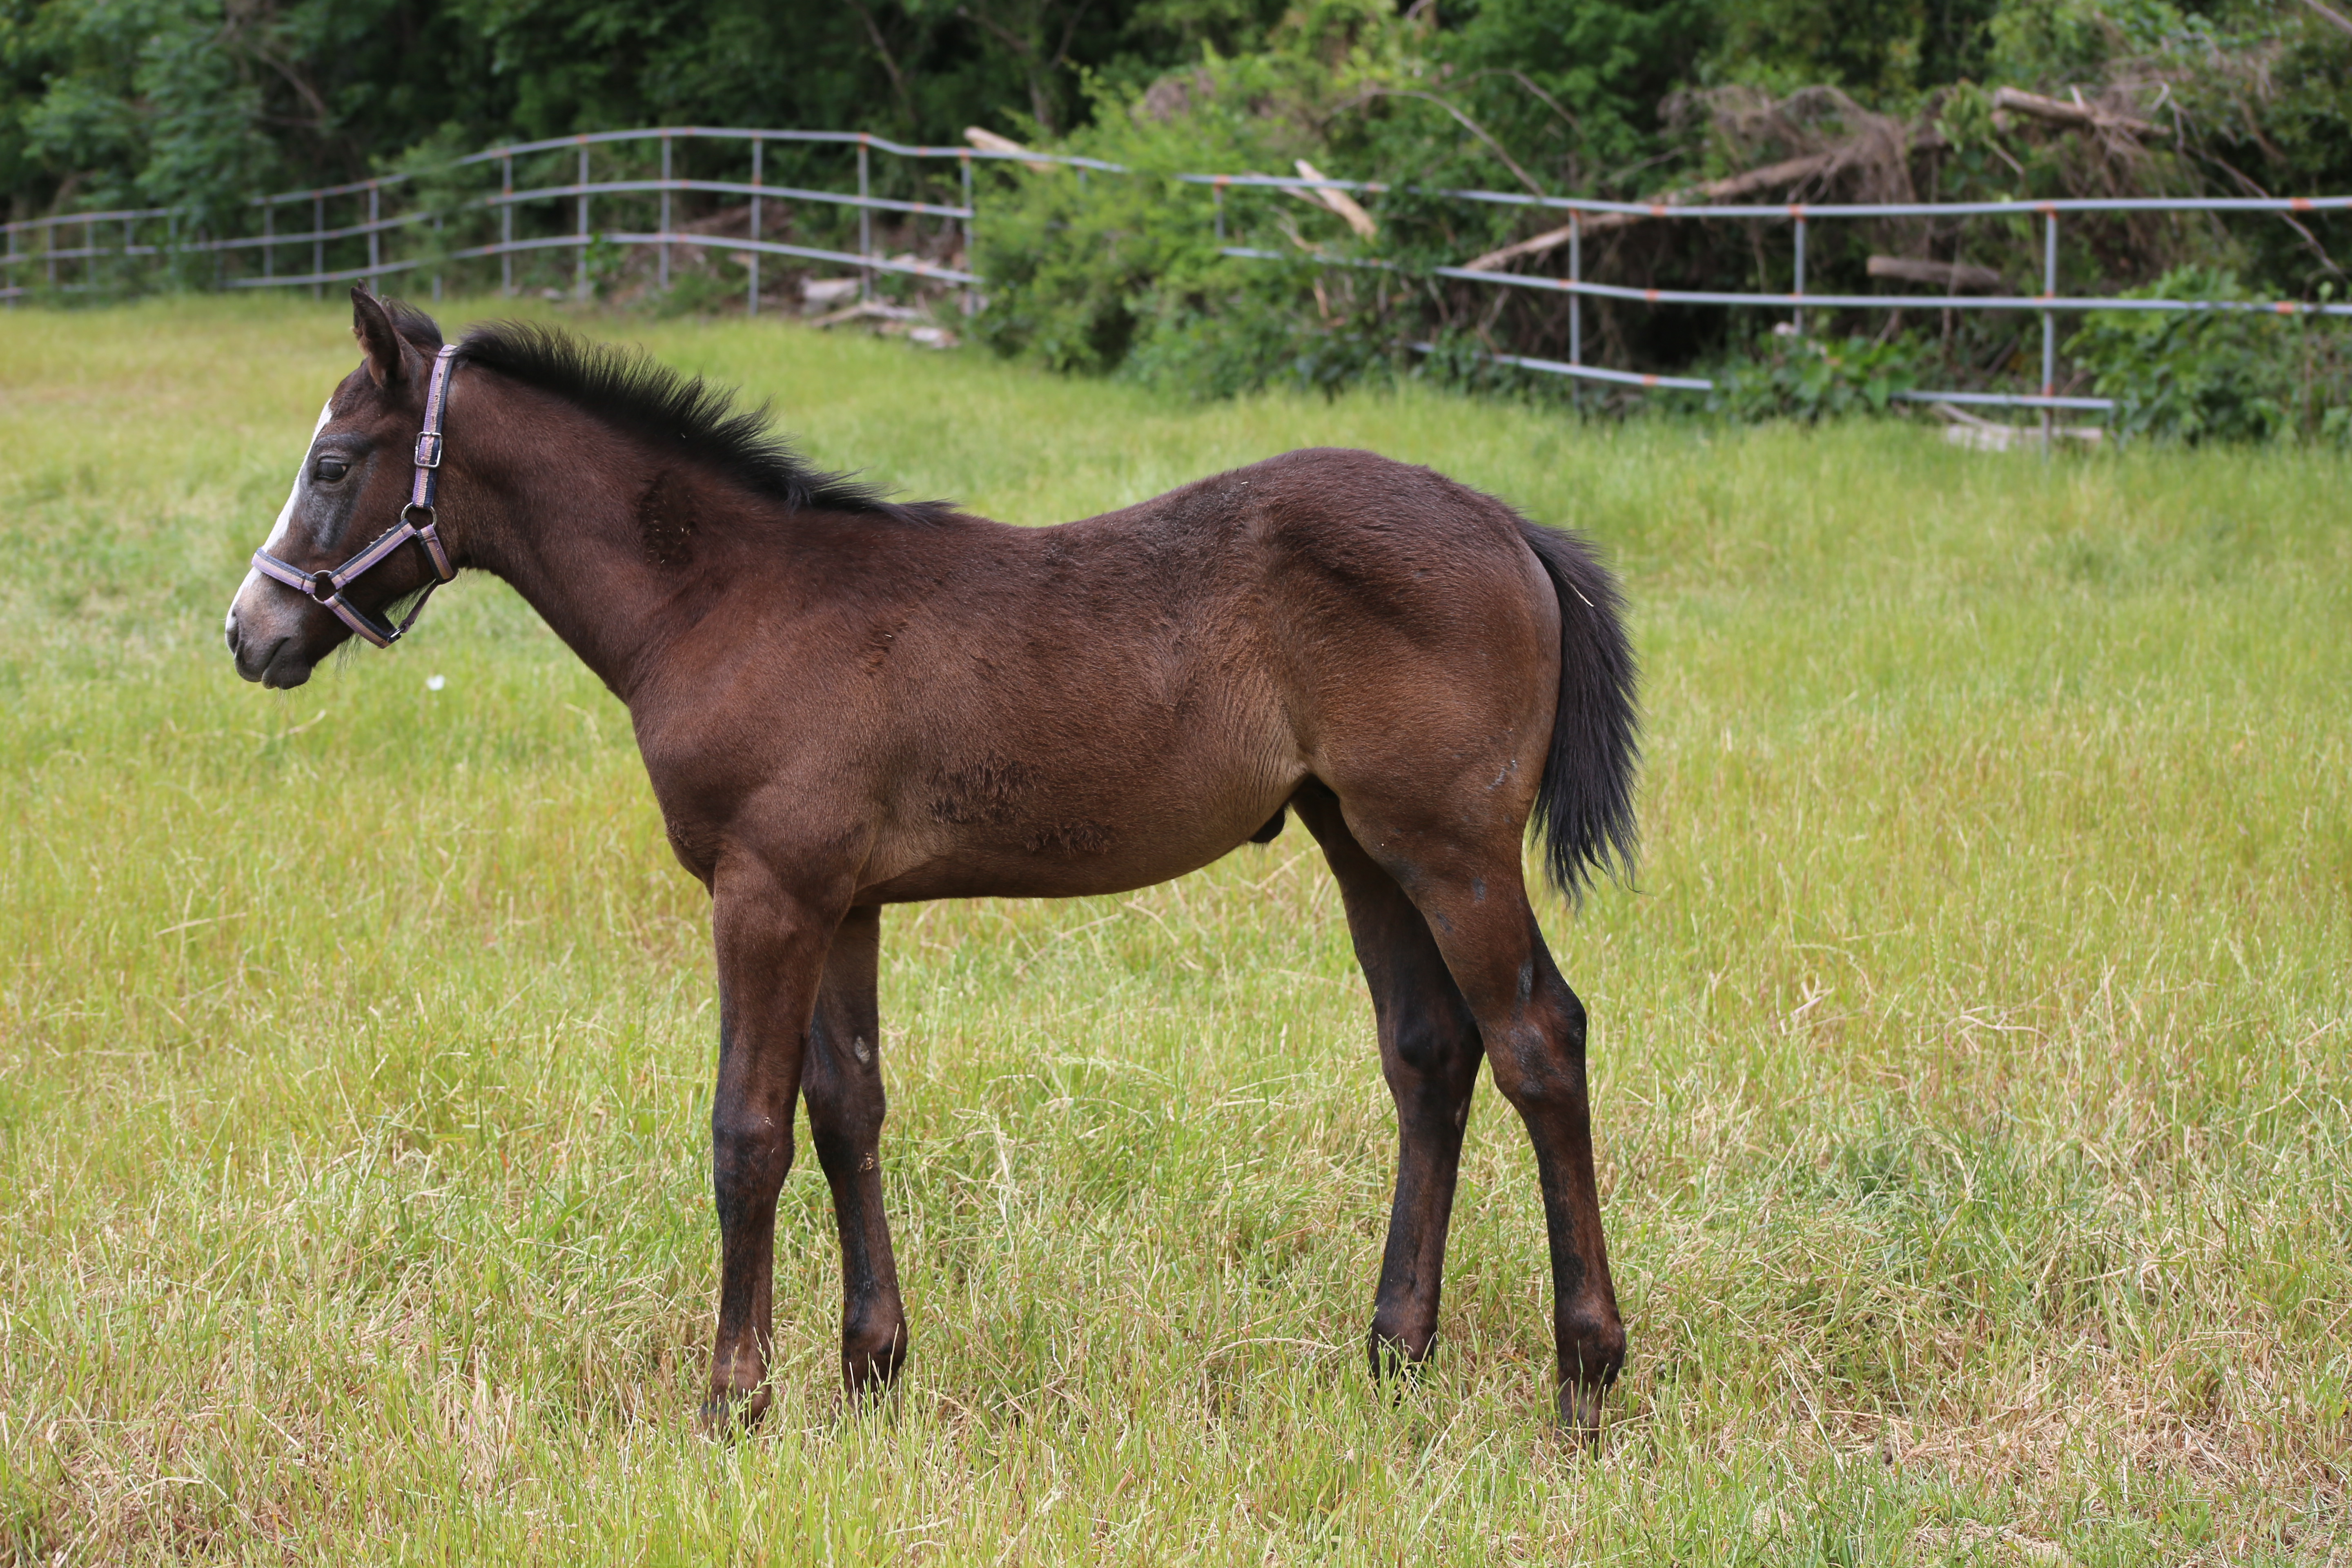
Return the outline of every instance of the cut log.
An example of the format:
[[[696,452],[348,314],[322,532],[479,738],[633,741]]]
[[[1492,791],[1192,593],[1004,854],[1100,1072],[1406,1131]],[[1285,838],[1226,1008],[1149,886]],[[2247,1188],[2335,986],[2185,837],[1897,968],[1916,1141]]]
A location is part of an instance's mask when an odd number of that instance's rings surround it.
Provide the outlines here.
[[[1929,407],[1948,423],[1943,434],[1948,443],[1979,450],[2003,451],[2014,446],[2034,446],[2044,442],[2044,432],[2037,426],[2010,425],[1980,417],[1939,401]],[[2057,438],[2094,446],[2102,444],[2105,431],[2100,426],[2057,426],[2053,433]]]
[[[2048,98],[2003,86],[1995,91],[1993,98],[1996,113],[2006,110],[2074,129],[2119,131],[2137,137],[2154,134],[2158,129],[2151,123],[2084,104]]]
[[[1858,155],[1859,148],[1851,144],[1820,153],[1783,162],[1660,196],[1653,205],[1658,207],[1725,200],[1792,184],[1833,172]],[[1466,270],[1486,270],[1520,258],[1548,252],[1567,244],[1576,225],[1569,225],[1533,237],[1464,263]],[[1585,216],[1580,222],[1585,236],[1605,233],[1646,220],[1652,214],[1606,213]]]
[[[2003,285],[2000,273],[1993,268],[1874,255],[1866,262],[1868,275],[1874,278],[1888,278],[1926,284],[1952,290],[1996,290]]]

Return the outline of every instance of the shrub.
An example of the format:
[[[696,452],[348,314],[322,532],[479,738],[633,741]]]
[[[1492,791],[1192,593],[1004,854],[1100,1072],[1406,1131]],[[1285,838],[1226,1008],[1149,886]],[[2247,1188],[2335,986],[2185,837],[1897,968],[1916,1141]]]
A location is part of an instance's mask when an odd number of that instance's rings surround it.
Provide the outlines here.
[[[1171,177],[1196,169],[1292,174],[1297,159],[1329,159],[1328,122],[1336,101],[1399,70],[1395,21],[1370,0],[1321,0],[1286,23],[1279,47],[1228,60],[1209,55],[1196,70],[1123,93],[1098,83],[1095,122],[1062,142],[1059,150],[1119,163],[1134,174],[1088,177],[1066,168],[1031,172],[1017,164],[994,164],[989,175],[1009,187],[985,198],[974,249],[977,271],[990,279],[988,307],[973,322],[974,334],[998,351],[1066,371],[1126,374],[1212,397],[1291,379],[1328,385],[1389,352],[1366,341],[1362,309],[1381,303],[1370,279],[1338,277],[1371,249],[1334,216],[1269,191],[1234,189],[1224,195],[1229,242],[1297,253],[1295,265],[1223,258],[1216,237],[1217,193]]]
[[[1775,333],[1763,351],[1717,367],[1712,376],[1716,387],[1708,398],[1708,409],[1747,421],[1785,418],[1808,422],[1852,412],[1886,412],[1895,394],[1917,387],[1928,350],[1907,336],[1883,342],[1863,335],[1836,340]]]
[[[2263,439],[2297,432],[2341,440],[2347,434],[2347,395],[2352,393],[2352,349],[2343,320],[2257,310],[2195,312],[2102,311],[2090,313],[2065,350],[2079,368],[2091,372],[2095,391],[2116,401],[2114,426],[2120,436],[2191,442]],[[2194,265],[2175,269],[2126,298],[2252,300],[2233,273]],[[2334,299],[2333,286],[2322,286],[2322,299]]]

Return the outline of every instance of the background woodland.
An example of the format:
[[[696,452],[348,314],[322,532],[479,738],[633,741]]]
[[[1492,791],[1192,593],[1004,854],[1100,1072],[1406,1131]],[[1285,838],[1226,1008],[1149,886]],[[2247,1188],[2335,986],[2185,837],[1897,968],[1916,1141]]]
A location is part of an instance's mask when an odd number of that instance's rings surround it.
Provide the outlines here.
[[[1443,200],[1409,187],[1675,200],[2013,200],[2085,195],[2330,195],[2352,190],[2352,17],[2322,0],[904,0],[828,5],[667,0],[12,0],[0,6],[0,182],[11,217],[136,204],[182,204],[217,226],[237,223],[247,195],[427,166],[499,141],[670,122],[866,130],[940,145],[974,128],[1144,171],[1122,182],[991,166],[971,265],[991,283],[975,331],[995,349],[1066,370],[1121,374],[1214,396],[1280,383],[1324,388],[1406,373],[1511,385],[1480,352],[1566,355],[1567,300],[1429,277],[1427,268],[1504,251],[1512,268],[1564,272],[1558,212]],[[1832,413],[1914,384],[2001,386],[2038,373],[2031,322],[1956,312],[1823,315],[1796,342],[1762,312],[1587,304],[1589,356],[1630,370],[1713,367],[1718,406],[1747,415]],[[2135,390],[2124,424],[2189,437],[2342,431],[2347,359],[2340,331],[2288,321],[2111,317],[2068,324],[2067,385]],[[2127,215],[2065,226],[2064,290],[2322,300],[2344,291],[2352,218]],[[2040,230],[2019,217],[1814,225],[1809,289],[2040,292]],[[1789,224],[1589,223],[1585,275],[1643,287],[1779,290],[1790,286]],[[1237,264],[1219,257],[1209,192],[1153,177],[1183,170],[1294,172],[1301,165],[1391,184],[1352,219],[1299,193],[1234,193],[1228,237],[1294,258],[1289,266]],[[672,305],[725,309],[734,285],[689,279]],[[892,242],[950,258],[962,237],[909,232]],[[946,187],[951,168],[899,165],[882,177]],[[741,216],[716,209],[686,216],[718,235]],[[1911,282],[1874,283],[1890,260],[1915,268]]]

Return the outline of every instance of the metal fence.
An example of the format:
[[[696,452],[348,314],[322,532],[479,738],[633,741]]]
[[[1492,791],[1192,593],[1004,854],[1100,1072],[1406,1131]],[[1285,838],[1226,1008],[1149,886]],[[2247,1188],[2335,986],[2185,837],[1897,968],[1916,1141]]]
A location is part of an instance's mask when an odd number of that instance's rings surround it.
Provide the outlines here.
[[[157,208],[74,214],[5,223],[0,300],[131,288],[141,267],[173,269],[183,282],[224,289],[311,287],[425,270],[437,300],[444,266],[497,258],[505,291],[515,289],[515,258],[572,250],[571,292],[588,295],[596,246],[651,248],[659,286],[668,286],[673,247],[709,247],[742,256],[748,269],[746,309],[756,315],[762,303],[760,258],[773,256],[854,269],[869,299],[877,273],[977,288],[985,280],[965,268],[875,250],[872,218],[877,212],[958,225],[959,250],[967,259],[975,217],[974,162],[1018,163],[1034,171],[1132,175],[1135,171],[1102,160],[1024,150],[907,145],[871,133],[682,126],[592,133],[498,146],[452,162],[425,175],[399,175],[251,198],[259,233],[226,237],[197,232],[183,209]],[[2042,373],[2038,393],[1911,391],[1894,395],[1916,401],[2018,406],[2043,410],[2109,411],[2114,400],[2057,394],[2057,316],[2091,310],[2352,315],[2352,303],[2147,299],[2060,294],[2059,226],[2068,216],[2116,213],[2352,214],[2352,196],[2279,198],[2087,198],[2024,203],[1685,205],[1543,196],[1473,189],[1416,190],[1416,194],[1465,203],[1551,209],[1569,215],[1565,277],[1461,266],[1428,267],[1427,275],[1481,286],[1564,293],[1571,301],[1567,361],[1496,353],[1477,357],[1526,370],[1646,389],[1712,391],[1707,378],[1641,374],[1585,362],[1582,300],[1786,311],[1797,334],[1809,310],[2007,311],[2040,314]],[[2043,229],[2042,293],[2026,295],[1809,293],[1805,288],[1808,227],[1819,221],[1969,216],[2039,219]],[[1733,292],[1633,287],[1585,278],[1581,226],[1589,217],[1679,222],[1755,221],[1792,226],[1793,262],[1788,292]],[[1303,258],[1226,243],[1228,191],[1386,193],[1390,184],[1307,176],[1186,173],[1176,183],[1210,187],[1221,256],[1297,264]],[[763,206],[772,201],[850,209],[857,219],[856,250],[792,244],[763,237]],[[856,192],[767,182],[766,153],[775,145],[855,150]],[[955,162],[957,201],[921,201],[874,195],[874,153],[916,163]],[[694,140],[748,143],[749,180],[677,177],[672,171],[678,142]],[[748,237],[677,229],[671,198],[685,194],[736,198],[749,204]],[[591,205],[599,198],[656,196],[659,217],[652,230],[594,228]],[[593,179],[592,150],[625,144],[657,152],[658,174]],[[453,196],[425,189],[425,181],[497,166],[497,190]],[[516,186],[516,163],[575,153],[573,178]],[[453,247],[440,243],[447,221],[467,216],[497,223],[497,237]],[[1395,261],[1320,255],[1314,265],[1398,269]],[[347,255],[363,242],[366,260],[330,267],[330,247]],[[537,214],[546,233],[517,235],[518,214]],[[420,195],[407,210],[385,216],[386,195]],[[286,208],[308,218],[308,227],[279,228]],[[352,215],[330,225],[331,203]]]

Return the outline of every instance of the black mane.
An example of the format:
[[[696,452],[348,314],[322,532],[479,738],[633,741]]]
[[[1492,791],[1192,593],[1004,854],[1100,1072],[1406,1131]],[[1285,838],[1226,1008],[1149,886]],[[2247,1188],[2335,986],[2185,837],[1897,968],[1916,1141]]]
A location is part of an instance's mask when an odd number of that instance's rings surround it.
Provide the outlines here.
[[[476,325],[460,340],[460,358],[571,402],[612,425],[689,456],[745,488],[790,508],[882,515],[907,521],[929,521],[948,510],[946,502],[896,503],[872,484],[811,467],[769,423],[767,407],[747,410],[736,407],[731,392],[664,365],[644,352],[589,342],[555,327],[504,320]],[[403,334],[416,342],[404,317],[399,322]]]
[[[378,301],[387,312],[400,336],[428,355],[437,351],[445,341],[437,324],[429,315],[400,300],[379,297]]]

